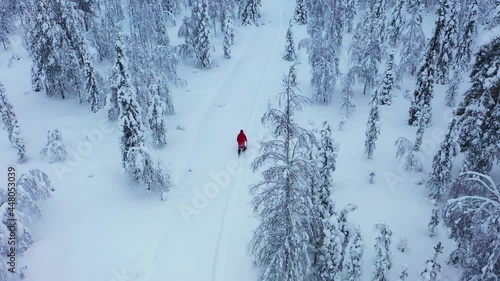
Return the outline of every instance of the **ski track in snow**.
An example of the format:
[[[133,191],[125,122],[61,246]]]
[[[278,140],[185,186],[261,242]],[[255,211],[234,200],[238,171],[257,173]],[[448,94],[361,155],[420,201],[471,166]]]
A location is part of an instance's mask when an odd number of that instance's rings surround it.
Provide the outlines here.
[[[221,149],[214,148],[220,146],[222,151],[226,147],[225,143],[217,139],[210,138],[209,130],[226,120],[231,120],[236,115],[248,117],[245,123],[247,135],[257,131],[260,126],[259,109],[266,108],[264,96],[264,90],[267,83],[272,63],[281,60],[278,50],[284,28],[284,19],[282,8],[280,4],[278,9],[272,9],[273,15],[267,18],[280,20],[278,25],[268,24],[254,28],[251,38],[242,54],[234,65],[217,93],[211,97],[204,100],[200,112],[191,118],[188,128],[199,128],[194,137],[188,140],[185,147],[191,148],[191,155],[186,160],[183,167],[178,170],[182,173],[190,169],[196,169],[191,162],[197,159],[213,160],[218,159],[212,166],[223,167],[226,162],[233,159],[218,158],[216,153]],[[228,238],[235,234],[231,233],[236,216],[244,216],[248,211],[246,202],[239,202],[247,196],[241,196],[240,192],[247,192],[249,168],[248,150],[239,160],[239,167],[242,171],[228,188],[226,196],[219,195],[212,200],[211,204],[223,205],[222,212],[212,221],[220,220],[217,230],[215,247],[213,257],[211,269],[210,280],[215,281],[221,281],[226,280],[226,268],[227,264],[235,261],[228,256]],[[168,229],[169,222],[165,222],[160,235],[150,245],[143,255],[137,257],[134,267],[138,268],[134,281],[147,281],[163,279],[158,270],[161,266],[159,259],[159,253],[169,253],[168,249],[163,247],[169,234]],[[213,106],[214,102],[223,102],[227,105],[221,109]],[[264,66],[264,72],[248,73],[252,69],[260,69],[259,64]],[[233,140],[233,134],[238,132],[240,127],[234,127],[229,140]],[[235,144],[231,142],[231,155],[236,155]],[[263,40],[264,37],[273,40],[271,52],[268,44],[269,40]],[[204,154],[213,156],[199,156],[200,152]],[[258,149],[257,144],[251,149]],[[200,164],[201,168],[208,165]],[[266,96],[277,94],[273,92]],[[241,86],[246,83],[249,87]],[[211,142],[205,141],[209,137]],[[193,250],[197,245],[192,245]],[[176,233],[182,233],[181,229]],[[233,192],[234,188],[239,189]],[[219,201],[217,197],[222,197]],[[216,136],[219,134],[211,133]]]
[[[141,272],[145,272],[144,276],[138,280],[134,279],[134,281],[151,281],[154,275],[154,267],[151,266],[157,258],[161,248],[162,241],[166,238],[168,227],[168,222],[164,224],[162,232],[149,249],[143,256],[139,256],[134,264],[139,265],[138,268],[142,268]],[[201,107],[203,110],[199,113],[193,116],[188,124],[188,128],[200,127],[199,125],[210,112],[213,107],[214,101],[218,101],[225,93],[220,86],[221,89],[213,97],[205,99]],[[195,138],[190,138],[187,142],[186,146],[192,148],[193,151],[196,147],[196,142],[201,138],[199,130]],[[193,155],[193,157],[188,157],[183,166],[178,171],[187,171],[191,166],[191,159],[197,155]],[[260,30],[254,29],[250,42],[254,42],[258,40],[258,31]],[[242,60],[240,59],[231,69],[231,73],[232,73],[241,66]],[[234,81],[228,77],[227,77],[221,85],[225,85]],[[243,52],[244,55],[251,50],[249,43]],[[224,210],[224,214],[227,207],[227,202]],[[151,270],[147,270],[146,268],[151,268]],[[186,176],[184,173],[182,176]]]
[[[248,166],[248,161],[245,153],[242,156],[244,164],[242,168],[246,170],[237,180],[235,186],[237,190],[230,189],[230,194],[227,198],[223,213],[217,242],[217,246],[214,258],[213,267],[212,281],[222,281],[226,280],[225,275],[225,266],[227,263],[228,241],[229,233],[232,227],[237,207],[245,206],[242,202],[238,202],[239,194],[241,192],[241,188],[246,188],[245,184],[249,171]],[[251,131],[255,132],[257,128],[256,120],[257,104],[261,106],[264,86],[267,83],[269,75],[271,62],[274,60],[279,59],[277,52],[281,37],[277,35],[283,30],[283,17],[281,0],[277,12],[279,15],[279,24],[271,52],[269,52],[265,69],[261,77],[252,107],[252,111],[246,124],[246,128],[252,128]],[[234,214],[228,217],[228,205],[230,210],[229,214]]]

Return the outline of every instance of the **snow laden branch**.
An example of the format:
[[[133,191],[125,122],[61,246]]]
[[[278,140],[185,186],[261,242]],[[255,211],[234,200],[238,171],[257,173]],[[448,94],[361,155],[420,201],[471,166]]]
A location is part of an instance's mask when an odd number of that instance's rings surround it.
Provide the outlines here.
[[[448,200],[444,210],[444,221],[450,229],[450,237],[458,242],[458,247],[452,254],[453,261],[462,265],[464,269],[461,280],[496,280],[500,273],[500,253],[499,249],[500,241],[500,186],[495,184],[490,176],[471,171],[469,171],[460,175],[457,181],[460,184],[458,188],[466,188],[466,195],[456,198]]]
[[[273,128],[274,139],[267,142],[262,143],[261,155],[251,164],[254,172],[266,167],[262,174],[262,180],[250,187],[253,209],[260,221],[249,244],[249,250],[254,259],[254,263],[262,269],[260,280],[265,281],[306,280],[311,272],[312,258],[310,250],[310,239],[313,235],[315,226],[311,222],[314,212],[308,184],[310,175],[317,173],[316,169],[306,158],[311,149],[311,143],[316,143],[315,137],[309,132],[299,127],[292,119],[293,115],[307,99],[296,94],[296,64],[294,64],[284,79],[284,91],[279,95],[281,110],[272,109],[267,112],[262,119],[262,123]]]

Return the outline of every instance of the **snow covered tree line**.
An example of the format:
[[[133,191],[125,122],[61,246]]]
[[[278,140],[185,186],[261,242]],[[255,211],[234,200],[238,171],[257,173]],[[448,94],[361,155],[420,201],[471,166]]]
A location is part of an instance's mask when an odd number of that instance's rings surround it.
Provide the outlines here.
[[[323,4],[323,1],[313,0],[306,1],[307,29],[310,38],[303,39],[299,44],[299,48],[306,48],[309,56],[309,63],[311,66],[311,85],[314,90],[313,97],[313,101],[320,103],[327,104],[331,102],[335,88],[337,78],[340,72],[339,67],[339,60],[344,28],[346,21],[343,12],[347,9],[341,1],[329,1]],[[298,7],[302,7],[302,3],[297,3]]]
[[[439,151],[434,157],[432,171],[426,183],[430,198],[446,204],[441,212],[444,223],[450,230],[450,237],[456,241],[458,246],[451,254],[449,262],[464,269],[461,280],[494,280],[500,273],[500,257],[499,250],[500,240],[498,235],[500,228],[498,224],[500,212],[498,184],[494,183],[489,174],[494,168],[498,167],[500,151],[498,145],[500,125],[500,90],[500,63],[498,52],[500,45],[500,38],[497,36],[482,46],[476,54],[476,58],[470,76],[471,86],[465,93],[463,100],[457,107]],[[455,158],[460,152],[464,157],[460,175],[452,182],[452,170]],[[437,219],[434,213],[430,225],[437,224]]]
[[[197,61],[204,67],[210,67],[212,47],[209,40],[210,28],[218,19],[224,35],[223,47],[225,58],[231,58],[231,47],[234,43],[234,21],[236,6],[235,0],[203,0],[195,1],[173,0],[149,0],[145,3],[137,0],[128,0],[126,9],[122,7],[122,2],[117,0],[104,1],[62,0],[38,1],[24,0],[17,3],[10,1],[2,1],[0,11],[7,14],[0,23],[0,40],[5,46],[9,45],[5,34],[12,33],[15,14],[21,17],[23,39],[33,60],[32,77],[33,91],[44,91],[50,96],[59,96],[63,98],[74,96],[82,102],[88,102],[93,113],[104,106],[109,84],[94,67],[94,60],[113,60],[115,56],[114,47],[118,34],[124,31],[121,22],[128,19],[130,23],[130,38],[124,38],[134,79],[133,84],[137,88],[141,104],[145,105],[149,104],[147,91],[155,83],[161,88],[169,89],[171,83],[178,86],[186,83],[176,75],[180,56],[193,53]],[[189,33],[194,38],[186,39],[190,44],[172,46],[166,29],[168,25],[176,24],[174,16],[180,15],[181,7],[193,9],[193,15],[188,27],[179,30],[192,29]],[[241,5],[248,5],[243,1],[237,1]],[[94,58],[92,49],[98,51]],[[185,52],[191,48],[193,52]],[[255,1],[260,7],[260,1]]]
[[[500,185],[494,183],[490,176],[474,172],[466,172],[459,177],[452,186],[450,192],[452,196],[443,209],[443,220],[450,230],[450,237],[457,242],[458,246],[451,254],[449,262],[463,269],[461,280],[483,280],[492,281],[496,280],[500,274],[500,227],[499,223],[500,219]]]
[[[19,127],[18,121],[14,111],[12,105],[7,98],[6,91],[3,85],[0,80],[0,115],[3,127],[6,131],[10,142],[17,152],[17,159],[18,163],[23,163],[27,161],[26,151],[24,139],[21,131]]]
[[[16,268],[15,272],[8,270],[13,266],[7,267],[13,254],[17,255],[23,253],[31,247],[34,241],[34,238],[30,229],[30,225],[33,220],[42,216],[38,203],[47,200],[51,195],[54,190],[48,177],[45,173],[36,169],[32,169],[21,175],[15,184],[15,190],[10,184],[5,188],[0,188],[0,277],[4,280],[16,280],[6,278],[8,277],[22,278],[27,268],[26,267]],[[13,245],[8,242],[16,238],[15,253],[12,252]],[[12,220],[16,220],[15,233],[12,230]]]
[[[262,269],[260,280],[305,280],[312,278],[323,280],[340,280],[359,281],[362,275],[362,258],[364,250],[363,238],[359,227],[347,221],[348,214],[358,208],[351,203],[337,212],[332,196],[332,175],[335,170],[338,147],[331,136],[331,129],[328,123],[324,122],[318,138],[314,133],[303,128],[294,121],[295,114],[308,99],[296,94],[296,64],[294,64],[284,79],[284,90],[279,96],[281,109],[271,109],[263,115],[262,122],[273,130],[273,138],[262,143],[261,155],[251,164],[254,171],[262,170],[263,180],[251,186],[253,209],[260,221],[250,242],[249,250],[254,259],[254,263]],[[386,280],[387,271],[392,268],[391,239],[392,233],[385,224],[381,223],[374,228],[379,233],[375,247],[376,251],[374,280]]]
[[[169,176],[162,164],[152,158],[146,134],[146,125],[143,119],[141,106],[139,104],[136,90],[132,85],[125,51],[119,35],[116,45],[116,60],[114,68],[114,82],[112,95],[109,99],[117,103],[119,109],[111,111],[110,115],[114,115],[118,111],[118,118],[121,135],[122,164],[131,182],[161,195],[164,200],[165,192],[169,190],[170,183]],[[163,122],[164,106],[157,91],[153,95],[153,101],[150,106],[149,115],[149,122],[153,144],[158,147],[164,146],[166,142],[165,137],[166,130]]]

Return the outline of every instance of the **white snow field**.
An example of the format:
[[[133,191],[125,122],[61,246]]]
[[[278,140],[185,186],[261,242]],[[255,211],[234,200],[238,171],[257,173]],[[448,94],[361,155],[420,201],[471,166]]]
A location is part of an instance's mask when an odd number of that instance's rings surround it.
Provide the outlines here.
[[[173,184],[164,202],[157,197],[129,187],[122,168],[117,124],[107,121],[105,109],[93,115],[87,106],[71,100],[61,100],[30,91],[30,59],[17,37],[13,37],[13,48],[0,51],[0,78],[15,109],[25,138],[29,159],[26,164],[16,164],[16,154],[8,142],[4,131],[0,131],[0,178],[2,183],[6,182],[7,166],[15,166],[18,175],[34,167],[48,173],[56,190],[50,199],[41,205],[44,217],[33,221],[32,227],[35,243],[26,253],[18,258],[20,265],[28,265],[26,281],[244,281],[257,280],[260,270],[254,267],[246,249],[257,221],[253,217],[248,186],[259,180],[261,175],[252,173],[250,165],[259,150],[259,142],[269,134],[259,121],[269,106],[278,106],[275,97],[281,90],[281,78],[291,64],[282,59],[285,43],[285,33],[295,5],[289,0],[263,0],[261,26],[238,27],[231,60],[223,59],[219,33],[214,40],[216,66],[207,71],[181,64],[178,74],[188,82],[187,88],[172,88],[177,115],[166,117],[168,128],[168,145],[154,153],[169,169]],[[443,268],[443,280],[457,280],[457,272],[445,261],[454,244],[446,238],[446,230],[440,226],[438,236],[430,239],[426,233],[432,205],[423,186],[418,184],[429,172],[431,161],[445,132],[450,110],[444,103],[444,88],[436,87],[433,127],[427,131],[424,143],[424,172],[407,174],[395,158],[395,140],[402,135],[414,140],[415,129],[407,126],[405,120],[410,102],[403,97],[405,90],[413,90],[414,80],[406,79],[402,89],[396,90],[393,106],[381,109],[381,132],[373,160],[367,161],[363,154],[369,97],[358,93],[355,98],[357,109],[342,131],[337,130],[339,109],[337,105],[325,106],[312,105],[299,114],[301,125],[319,128],[322,120],[328,120],[333,128],[333,137],[340,144],[333,193],[338,209],[351,202],[359,206],[349,219],[361,226],[365,245],[363,281],[371,279],[375,239],[374,224],[384,220],[393,232],[393,267],[390,272],[390,279],[395,281],[403,264],[409,264],[409,280],[416,280],[437,242],[443,241],[445,249],[439,260]],[[47,130],[59,127],[65,144],[70,150],[70,159],[60,163],[49,164],[38,159],[39,152],[45,146]],[[305,96],[310,95],[308,62],[305,50],[299,50],[299,86]],[[244,129],[249,139],[249,150],[238,159],[236,147],[236,136],[240,129]],[[396,247],[399,238],[408,238],[408,252],[400,253]],[[305,27],[295,26],[295,43],[306,37]],[[341,67],[346,65],[349,37],[345,39]],[[375,183],[370,185],[367,178],[372,168],[376,172]],[[21,58],[8,68],[7,63],[13,53]],[[172,29],[169,36],[176,41],[176,30]]]

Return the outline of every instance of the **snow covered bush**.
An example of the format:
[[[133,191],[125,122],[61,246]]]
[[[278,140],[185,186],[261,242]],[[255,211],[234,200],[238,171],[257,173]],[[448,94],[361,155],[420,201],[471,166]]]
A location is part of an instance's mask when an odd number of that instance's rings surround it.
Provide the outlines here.
[[[402,267],[402,271],[398,279],[396,280],[399,281],[406,281],[406,279],[408,276],[408,265],[406,264],[405,263]]]
[[[22,175],[21,176],[18,181],[17,184],[18,187],[23,189],[30,194],[31,198],[35,200],[47,200],[50,196],[50,191],[54,191],[51,184],[49,177],[43,172],[37,169],[32,169]]]
[[[371,170],[369,176],[369,182],[370,184],[374,184],[375,178],[375,171],[373,170]]]
[[[419,157],[415,154],[414,146],[406,137],[401,137],[396,140],[397,151],[396,154],[396,159],[400,160],[404,160],[404,168],[409,171],[422,171],[423,167],[423,164]]]
[[[47,139],[47,143],[44,149],[40,152],[40,156],[42,160],[52,163],[58,161],[63,161],[66,159],[67,151],[65,146],[62,142],[62,137],[60,131],[57,129],[48,131]]]
[[[133,183],[152,191],[154,193],[160,194],[163,201],[165,194],[169,189],[170,185],[170,178],[165,169],[161,163],[152,159],[150,151],[144,147],[134,147],[129,150],[127,155],[126,170]]]
[[[26,251],[33,243],[31,232],[27,226],[31,222],[30,215],[42,216],[37,203],[50,197],[50,192],[52,189],[48,176],[40,170],[33,169],[21,175],[16,184],[17,187],[15,197],[15,201],[11,201],[10,193],[8,197],[7,191],[0,190],[0,255],[7,254],[9,249],[8,242],[10,235],[9,224],[10,226],[15,219],[16,223],[16,250],[20,252]]]
[[[442,253],[442,248],[443,250],[442,243],[440,242],[433,248],[435,249],[435,253],[432,259],[428,259],[426,262],[426,266],[420,275],[419,281],[440,281],[441,279],[441,265],[437,262],[437,258],[440,253]]]
[[[16,237],[15,235],[16,243],[16,251],[21,252],[25,251],[33,244],[33,240],[32,236],[31,231],[27,226],[30,221],[29,216],[12,208],[9,202],[3,202],[0,206],[0,255],[7,255],[10,251],[10,247],[11,247],[8,243],[10,237],[12,226],[13,221],[17,222],[16,223],[15,229]]]
[[[397,249],[401,252],[403,253],[408,251],[408,242],[406,237],[401,237],[403,238],[400,238],[397,244]]]
[[[454,250],[451,257],[453,263],[460,264],[464,270],[461,277],[461,281],[474,280],[480,280],[495,281],[500,274],[500,185],[494,183],[491,177],[486,175],[473,172],[466,172],[457,178],[457,183],[453,185],[451,195],[460,194],[458,197],[453,196],[444,207],[443,214],[443,221],[450,231],[450,237],[458,243],[458,248]],[[460,190],[452,192],[458,186]]]
[[[26,173],[22,174],[17,182],[16,199],[17,209],[22,212],[26,214],[33,214],[41,217],[41,212],[36,203],[48,199],[51,195],[51,191],[54,191],[51,184],[49,177],[45,173],[41,171],[36,169],[32,169]]]

